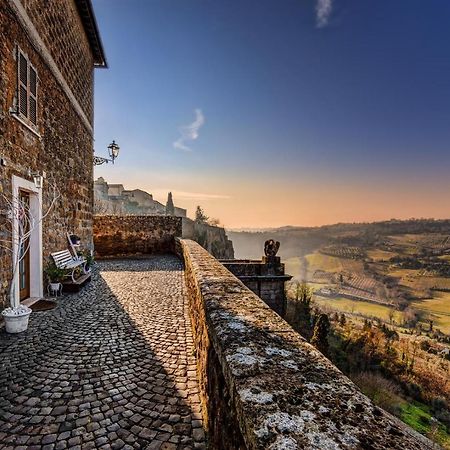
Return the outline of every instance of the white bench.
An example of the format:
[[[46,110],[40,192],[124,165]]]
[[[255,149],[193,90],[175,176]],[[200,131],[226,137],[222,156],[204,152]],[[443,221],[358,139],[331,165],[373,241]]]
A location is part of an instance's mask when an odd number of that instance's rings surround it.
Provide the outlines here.
[[[86,273],[86,269],[85,265],[86,261],[83,257],[74,257],[71,252],[67,248],[67,250],[60,251],[52,253],[51,254],[56,266],[60,269],[66,270],[71,272],[67,276],[71,277],[73,282],[76,282],[75,274],[76,268],[82,266],[83,272]]]

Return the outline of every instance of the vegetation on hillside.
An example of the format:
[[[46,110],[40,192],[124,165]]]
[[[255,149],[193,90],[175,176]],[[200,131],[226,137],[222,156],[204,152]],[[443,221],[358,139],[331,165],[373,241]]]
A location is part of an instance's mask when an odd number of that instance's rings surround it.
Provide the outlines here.
[[[416,330],[412,333],[405,329],[389,325],[382,321],[359,318],[336,312],[330,314],[314,302],[312,290],[305,284],[297,282],[288,291],[289,302],[287,319],[295,329],[327,356],[345,373],[378,405],[391,413],[396,415],[406,423],[445,447],[450,449],[450,412],[449,408],[450,394],[450,355],[444,351],[446,347],[437,343],[431,332],[425,334]]]

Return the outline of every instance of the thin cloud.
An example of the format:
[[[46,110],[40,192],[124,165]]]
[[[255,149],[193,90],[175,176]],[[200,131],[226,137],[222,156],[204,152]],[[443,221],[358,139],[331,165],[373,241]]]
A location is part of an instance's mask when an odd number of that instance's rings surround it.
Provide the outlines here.
[[[178,191],[174,191],[174,196],[176,195],[177,197],[185,199],[198,200],[219,199],[228,199],[232,198],[229,195],[215,194],[200,193],[194,192]]]
[[[322,28],[327,26],[332,12],[333,4],[333,0],[317,0],[316,5],[316,22],[318,28]]]
[[[205,122],[205,118],[201,110],[197,108],[194,112],[196,116],[195,120],[189,125],[180,127],[179,131],[181,135],[173,144],[174,148],[185,151],[191,151],[191,148],[186,143],[190,141],[195,141],[199,136],[199,129],[203,126]]]

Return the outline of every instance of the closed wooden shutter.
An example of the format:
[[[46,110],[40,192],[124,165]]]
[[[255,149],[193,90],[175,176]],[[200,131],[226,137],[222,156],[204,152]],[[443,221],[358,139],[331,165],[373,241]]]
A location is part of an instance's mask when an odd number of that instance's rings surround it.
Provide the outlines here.
[[[37,123],[37,74],[33,67],[29,64],[29,118],[32,123],[36,125]]]
[[[38,106],[37,102],[38,96],[38,76],[37,72],[31,64],[25,54],[18,49],[18,55],[17,59],[18,69],[18,74],[17,113],[23,117],[28,119],[33,125],[37,125],[37,110]]]
[[[18,109],[21,115],[28,117],[28,62],[25,56],[19,51],[18,60]]]

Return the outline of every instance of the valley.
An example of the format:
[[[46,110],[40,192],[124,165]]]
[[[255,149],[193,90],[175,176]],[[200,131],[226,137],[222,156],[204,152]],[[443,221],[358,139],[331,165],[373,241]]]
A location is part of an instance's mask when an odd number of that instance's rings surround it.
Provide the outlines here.
[[[280,254],[286,267],[286,272],[293,276],[295,281],[303,281],[314,288],[314,300],[323,307],[357,316],[380,319],[399,326],[414,325],[450,336],[450,221],[423,220],[393,221],[368,224],[341,224],[314,228],[288,227],[261,232],[228,232],[238,258],[255,258],[262,249],[262,243],[269,236],[281,242]]]

